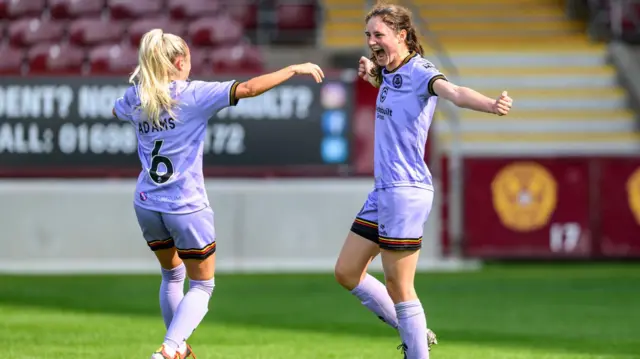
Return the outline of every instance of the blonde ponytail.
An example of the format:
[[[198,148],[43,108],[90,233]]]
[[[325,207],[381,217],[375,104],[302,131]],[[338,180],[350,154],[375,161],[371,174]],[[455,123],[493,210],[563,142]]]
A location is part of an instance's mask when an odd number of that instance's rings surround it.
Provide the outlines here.
[[[164,33],[162,29],[153,29],[144,34],[141,40],[138,56],[138,65],[128,81],[135,84],[137,79],[137,87],[142,109],[152,123],[160,127],[160,115],[163,109],[172,117],[176,118],[172,108],[175,104],[169,91],[169,84],[173,75],[177,74],[178,71],[173,62],[178,55],[187,56],[187,44],[178,36]]]

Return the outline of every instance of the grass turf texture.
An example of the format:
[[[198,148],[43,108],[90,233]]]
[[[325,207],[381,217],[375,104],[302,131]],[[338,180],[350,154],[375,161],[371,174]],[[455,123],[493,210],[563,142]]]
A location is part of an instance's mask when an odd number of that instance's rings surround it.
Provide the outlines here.
[[[437,332],[440,344],[432,350],[432,358],[519,359],[640,358],[640,264],[582,264],[578,265],[492,265],[474,273],[424,273],[416,278],[417,290],[427,311],[429,326]],[[190,339],[198,358],[269,359],[321,359],[336,358],[354,359],[403,358],[396,347],[400,342],[396,333],[361,306],[355,298],[335,284],[331,275],[219,275],[207,318]],[[157,298],[160,276],[0,276],[0,338],[5,358],[15,359],[80,357],[84,359],[148,358],[162,341],[164,329]]]

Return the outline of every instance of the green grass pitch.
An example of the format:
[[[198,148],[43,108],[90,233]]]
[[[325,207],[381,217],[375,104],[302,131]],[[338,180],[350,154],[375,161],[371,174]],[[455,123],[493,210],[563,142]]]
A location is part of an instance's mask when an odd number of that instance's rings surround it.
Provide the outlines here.
[[[429,326],[437,333],[440,344],[434,347],[431,357],[435,359],[517,359],[640,358],[640,264],[580,264],[576,265],[491,265],[478,272],[418,274],[416,286],[427,312]],[[350,294],[338,287],[331,275],[238,275],[218,274],[208,316],[189,341],[200,359],[360,359],[403,358],[396,347],[400,342],[396,333],[367,311]],[[0,341],[5,359],[59,358],[110,359],[148,358],[163,340],[164,328],[158,306],[159,276],[0,276]]]

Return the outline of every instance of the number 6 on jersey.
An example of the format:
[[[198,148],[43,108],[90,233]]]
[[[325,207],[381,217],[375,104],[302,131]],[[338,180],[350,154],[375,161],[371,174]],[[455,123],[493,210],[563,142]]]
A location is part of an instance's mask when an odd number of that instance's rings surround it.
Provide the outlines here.
[[[163,140],[156,140],[154,143],[154,147],[151,154],[151,166],[149,171],[150,177],[155,183],[159,184],[163,184],[167,182],[173,176],[174,170],[171,160],[167,157],[160,155],[160,151],[162,146],[164,142]],[[158,169],[160,164],[162,164],[166,167],[166,171],[163,173],[158,173]]]

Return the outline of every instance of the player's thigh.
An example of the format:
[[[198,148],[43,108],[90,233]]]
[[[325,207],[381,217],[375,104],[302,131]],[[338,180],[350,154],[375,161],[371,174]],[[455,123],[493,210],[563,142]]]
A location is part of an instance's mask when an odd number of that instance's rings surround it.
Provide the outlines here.
[[[377,244],[353,232],[349,232],[338,257],[335,268],[335,276],[338,282],[344,287],[349,290],[354,289],[366,275],[367,269],[372,260],[378,255],[380,251]]]
[[[374,189],[368,196],[363,206],[356,216],[338,257],[335,268],[335,273],[337,281],[348,289],[353,289],[365,275],[369,264],[379,253],[379,249],[377,241],[377,194]]]
[[[424,225],[428,218],[433,200],[433,192],[428,190],[410,187],[400,187],[382,191],[379,195],[379,239],[381,251],[381,258],[388,287],[394,301],[413,296],[413,284],[424,231]]]
[[[187,272],[190,279],[201,280],[208,280],[214,276],[215,264],[216,236],[214,222],[214,215],[213,211],[209,206],[199,211],[186,214],[163,214],[163,220],[174,241],[179,258],[184,261]]]
[[[149,247],[155,254],[161,266],[166,269],[171,269],[176,267],[181,264],[181,260],[177,255],[174,245],[174,240],[164,224],[161,213],[140,207],[134,206],[135,211],[138,223],[142,232],[143,236]]]

